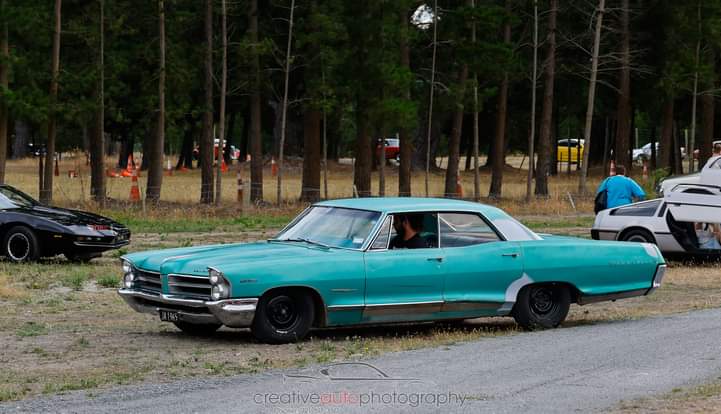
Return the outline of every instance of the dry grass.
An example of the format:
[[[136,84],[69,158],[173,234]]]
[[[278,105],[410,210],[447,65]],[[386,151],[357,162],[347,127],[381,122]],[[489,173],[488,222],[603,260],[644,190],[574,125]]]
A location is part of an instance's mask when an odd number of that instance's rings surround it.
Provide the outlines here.
[[[575,173],[569,177],[564,174],[551,178],[549,185],[550,198],[533,200],[529,203],[525,202],[527,170],[508,167],[504,175],[503,200],[482,200],[495,204],[513,214],[565,214],[574,212],[569,201],[569,193],[573,195],[578,210],[588,212],[592,210],[590,197],[577,197],[577,177]],[[66,155],[60,163],[60,176],[54,178],[54,203],[63,206],[80,206],[94,210],[94,206],[89,203],[89,167],[85,166],[85,159]],[[188,172],[177,172],[163,178],[162,201],[175,206],[196,206],[200,196],[200,171],[196,169]],[[37,159],[8,161],[6,182],[36,197],[38,193]],[[353,196],[352,180],[353,174],[352,165],[331,163],[328,180],[328,198],[344,198]],[[301,163],[297,161],[287,161],[283,182],[283,197],[287,208],[294,209],[301,187]],[[132,181],[128,178],[107,178],[107,193],[110,198],[124,202],[129,196]],[[234,210],[236,203],[236,171],[234,165],[232,170],[223,175],[223,208]],[[272,176],[269,164],[264,171],[264,200],[272,204],[276,202],[276,178]],[[393,196],[398,192],[397,167],[390,164],[386,170],[386,195]],[[429,190],[431,196],[443,195],[445,172],[439,171],[431,175]],[[412,178],[412,193],[417,196],[425,196],[424,173],[419,171]],[[473,173],[465,171],[460,175],[465,198],[473,195]],[[481,175],[481,194],[486,196],[490,183],[490,173],[484,169]],[[249,167],[245,162],[241,168],[241,174],[246,183],[246,192],[249,191]],[[372,194],[378,195],[378,172],[372,177]],[[588,188],[594,189],[601,177],[591,177]],[[147,176],[144,172],[139,181],[142,194]],[[79,178],[68,178],[68,169],[79,172]],[[509,163],[519,165],[521,157],[510,157]]]
[[[621,403],[616,411],[620,413],[628,414],[633,413],[650,413],[661,414],[684,413],[721,413],[721,376],[715,380],[715,381],[686,389],[678,388],[671,391],[670,393],[653,398],[645,398]]]

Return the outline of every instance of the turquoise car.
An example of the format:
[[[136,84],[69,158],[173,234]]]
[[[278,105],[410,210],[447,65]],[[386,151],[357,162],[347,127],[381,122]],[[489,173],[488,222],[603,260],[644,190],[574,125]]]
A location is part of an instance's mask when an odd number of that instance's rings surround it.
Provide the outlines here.
[[[299,215],[274,238],[259,242],[203,246],[133,253],[122,257],[123,285],[118,294],[136,311],[152,314],[190,334],[210,334],[222,326],[250,329],[259,340],[275,344],[300,340],[313,328],[420,321],[457,320],[491,316],[513,316],[518,324],[528,329],[556,327],[565,320],[571,303],[583,304],[646,295],[660,286],[667,265],[654,244],[600,241],[536,234],[498,208],[465,201],[425,198],[363,198],[327,201],[314,204]],[[413,217],[414,248],[395,248],[413,233],[402,226],[409,223]]]

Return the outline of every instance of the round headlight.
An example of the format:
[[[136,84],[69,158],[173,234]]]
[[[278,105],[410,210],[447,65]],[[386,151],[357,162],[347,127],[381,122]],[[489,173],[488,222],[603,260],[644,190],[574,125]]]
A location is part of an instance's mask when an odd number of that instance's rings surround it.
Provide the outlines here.
[[[211,285],[216,285],[220,283],[222,279],[222,275],[221,272],[211,268],[210,270],[209,268],[209,281]]]
[[[123,274],[127,274],[132,272],[132,267],[129,262],[125,261],[123,261],[122,264],[122,268]]]
[[[218,300],[227,296],[227,292],[224,285],[214,285],[211,290],[211,298],[214,300]]]
[[[135,276],[134,274],[131,270],[130,272],[126,273],[123,278],[123,283],[125,288],[132,288],[133,283]]]

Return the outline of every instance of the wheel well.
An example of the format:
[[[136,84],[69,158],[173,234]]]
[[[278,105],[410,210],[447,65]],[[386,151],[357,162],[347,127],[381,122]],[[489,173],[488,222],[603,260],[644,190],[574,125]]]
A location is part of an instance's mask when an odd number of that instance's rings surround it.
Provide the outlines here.
[[[9,222],[1,225],[0,226],[0,234],[6,234],[7,231],[12,228],[17,226],[21,226],[26,228],[34,232],[36,231],[33,228],[22,222]]]
[[[630,227],[623,230],[619,235],[617,239],[619,240],[623,240],[623,239],[626,235],[627,234],[632,231],[641,231],[649,235],[652,243],[656,244],[655,236],[654,236],[653,232],[652,232],[645,228],[637,226],[633,226],[635,227]]]
[[[285,286],[274,288],[265,291],[262,296],[281,291],[291,291],[304,293],[310,295],[313,301],[315,313],[313,324],[312,327],[324,327],[326,324],[326,308],[321,296],[315,289],[307,286]]]
[[[577,303],[579,299],[582,295],[579,289],[574,285],[572,283],[566,282],[545,281],[543,282],[532,283],[525,286],[521,289],[536,286],[561,286],[566,287],[569,291],[571,298],[571,303]]]

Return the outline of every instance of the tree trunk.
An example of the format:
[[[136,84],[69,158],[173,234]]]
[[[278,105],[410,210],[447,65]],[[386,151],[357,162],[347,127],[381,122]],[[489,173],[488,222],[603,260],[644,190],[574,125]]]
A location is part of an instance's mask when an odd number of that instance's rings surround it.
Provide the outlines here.
[[[695,148],[696,130],[697,108],[698,89],[699,75],[700,53],[702,33],[701,22],[701,1],[697,1],[697,13],[698,35],[695,51],[695,66],[693,86],[692,99],[691,129],[690,138],[686,144],[686,150],[689,162],[689,173],[693,173],[695,170],[693,153]]]
[[[526,186],[526,201],[529,202],[531,198],[532,184],[534,174],[535,162],[535,153],[534,148],[536,121],[536,95],[537,73],[538,49],[538,1],[534,0],[534,23],[533,46],[533,65],[532,76],[531,107],[530,132],[528,140],[528,148],[529,165]]]
[[[673,147],[673,132],[674,110],[674,99],[670,97],[667,97],[662,110],[663,113],[661,137],[659,144],[659,150],[657,156],[657,168],[668,169],[673,167],[672,161]]]
[[[53,163],[55,152],[56,124],[56,110],[59,82],[60,56],[61,26],[61,14],[62,0],[55,0],[54,19],[55,24],[53,38],[50,93],[50,105],[48,117],[47,141],[45,159],[45,166],[42,177],[40,177],[40,203],[47,205],[52,204],[53,192]]]
[[[656,141],[657,143],[656,134],[656,126],[655,122],[651,128],[650,137],[651,148],[650,163],[649,169],[654,171],[657,167],[657,160]]]
[[[321,162],[320,157],[321,153],[320,148],[320,142],[321,112],[314,109],[307,109],[304,115],[304,141],[303,162],[302,185],[300,200],[308,202],[317,202],[320,198],[320,170]]]
[[[631,157],[631,118],[632,114],[630,102],[630,42],[629,19],[629,0],[622,0],[621,19],[621,42],[620,59],[621,67],[619,75],[619,92],[617,104],[617,127],[616,132],[614,157],[616,165],[624,165],[630,171],[632,166]]]
[[[398,196],[403,197],[410,197],[412,193],[411,186],[411,172],[413,148],[413,139],[407,127],[399,128],[400,153],[399,178]],[[400,62],[403,69],[411,73],[410,62],[410,48],[408,42],[408,25],[409,17],[406,9],[400,10],[400,23],[401,27],[400,44]],[[411,101],[410,85],[403,92],[405,100]]]
[[[548,197],[549,193],[548,186],[548,177],[551,175],[553,167],[553,157],[552,153],[556,152],[556,146],[552,145],[552,123],[554,103],[555,71],[555,57],[556,41],[555,37],[557,8],[557,0],[551,0],[550,7],[548,34],[547,42],[548,46],[546,61],[544,93],[539,138],[538,159],[535,192],[535,196]]]
[[[700,170],[712,155],[712,146],[714,135],[714,121],[715,105],[713,93],[705,93],[701,96],[702,110],[702,133],[701,138],[698,144],[699,150],[699,157],[698,164]]]
[[[491,164],[491,182],[489,192],[489,197],[494,198],[500,198],[502,195],[503,171],[505,164],[505,143],[508,101],[509,74],[505,72],[501,84],[498,99],[498,105],[495,135],[493,145],[493,152]],[[506,45],[510,44],[511,38],[511,24],[508,20],[504,26],[504,38],[503,40]],[[510,16],[511,10],[511,4],[510,0],[506,0],[506,11]]]
[[[429,180],[431,157],[431,135],[433,112],[434,91],[435,86],[437,42],[438,10],[438,1],[434,0],[433,19],[433,45],[431,74],[430,93],[428,112],[428,120],[426,142],[425,169],[425,196],[429,197]]]
[[[5,0],[1,0],[0,5],[0,89],[7,90],[9,85],[9,39],[8,23],[5,16]],[[0,184],[4,184],[5,180],[5,172],[7,155],[8,137],[8,121],[9,115],[7,105],[3,96],[0,100]]]
[[[587,183],[586,185],[590,149],[592,145],[591,140],[591,132],[594,108],[596,87],[596,83],[598,72],[598,63],[601,33],[603,16],[605,12],[605,0],[599,0],[599,4],[597,12],[595,32],[592,55],[591,79],[590,79],[586,114],[584,130],[584,147],[589,149],[583,153],[582,170],[579,179],[579,193],[583,194],[587,194]]]
[[[369,197],[371,194],[371,178],[372,146],[371,138],[369,132],[368,120],[364,103],[359,102],[357,109],[357,138],[356,157],[354,169],[354,185],[359,197]]]
[[[106,199],[105,174],[104,167],[105,162],[104,127],[104,21],[104,0],[100,0],[100,19],[99,30],[100,39],[98,61],[98,78],[96,86],[96,100],[97,104],[96,119],[96,123],[93,136],[89,143],[90,154],[91,184],[90,192],[93,200],[99,203],[100,207],[104,207]]]
[[[194,139],[197,128],[197,122],[191,115],[187,115],[185,119],[185,124],[186,124],[178,162],[176,165],[176,169],[180,169],[184,168],[191,169],[193,168],[193,151]]]
[[[163,174],[163,162],[165,131],[165,98],[166,58],[165,35],[165,15],[164,0],[158,0],[158,6],[159,52],[159,69],[158,92],[159,109],[158,110],[156,134],[150,146],[150,155],[146,193],[146,200],[152,204],[158,203],[161,193]]]
[[[200,148],[201,178],[201,195],[200,202],[204,204],[211,204],[213,201],[213,184],[214,180],[213,173],[214,147],[213,124],[213,11],[213,0],[206,0],[205,22],[204,26],[206,43],[205,54],[205,72],[204,89],[205,95],[202,132]]]
[[[219,126],[218,161],[217,159],[215,201],[216,205],[220,205],[222,192],[222,166],[226,156],[226,146],[225,139],[226,129],[225,122],[227,83],[227,38],[227,17],[226,0],[221,0],[221,28],[222,50],[222,69],[221,78]]]
[[[284,76],[284,92],[282,105],[281,132],[279,148],[279,155],[277,163],[277,187],[276,192],[277,204],[280,205],[282,201],[282,186],[283,166],[284,148],[286,137],[288,104],[289,82],[291,55],[292,39],[294,22],[295,0],[291,0],[290,13],[288,24],[288,38],[287,43]]]
[[[259,51],[260,47],[258,41],[259,36],[258,21],[258,0],[251,0],[251,4],[249,12],[249,33],[250,41],[253,45],[252,64],[253,77],[252,81],[250,102],[249,141],[251,160],[251,165],[250,169],[251,177],[251,202],[258,202],[263,200],[263,160],[261,126],[261,79]]]
[[[449,148],[448,163],[446,172],[445,183],[444,197],[451,197],[456,198],[460,196],[457,191],[458,174],[461,134],[463,125],[465,85],[468,75],[468,65],[463,64],[458,80],[460,86],[458,94],[456,98],[456,109],[453,118],[453,125],[449,141]]]

